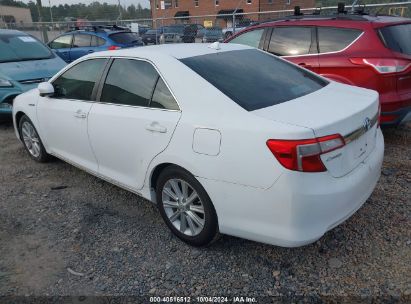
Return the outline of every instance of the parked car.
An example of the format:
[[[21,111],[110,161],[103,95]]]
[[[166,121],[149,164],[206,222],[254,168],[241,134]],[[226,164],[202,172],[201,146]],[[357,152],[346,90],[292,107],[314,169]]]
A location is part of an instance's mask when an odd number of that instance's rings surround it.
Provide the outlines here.
[[[196,38],[202,38],[206,30],[204,26],[200,24],[187,24],[184,29],[184,34],[182,38],[183,42],[186,43],[194,43]]]
[[[261,50],[236,44],[190,45],[177,44],[152,46],[91,54],[71,64],[34,90],[18,96],[13,107],[13,115],[16,134],[31,157],[38,162],[46,161],[50,154],[157,203],[162,217],[174,234],[187,243],[198,246],[210,243],[221,233],[282,246],[300,246],[314,241],[352,215],[370,196],[380,176],[384,147],[383,136],[378,124],[379,105],[377,92],[333,82]]]
[[[284,58],[335,81],[379,91],[382,110],[382,125],[397,125],[409,114],[411,107],[411,20],[398,17],[355,15],[343,15],[328,16],[291,16],[277,21],[264,23],[247,29],[230,38],[226,42],[245,44],[259,48]]]
[[[85,29],[67,32],[59,36],[49,43],[49,47],[55,50],[60,57],[68,63],[69,63],[87,54],[105,50],[113,50],[121,48],[127,48],[131,47],[142,46],[143,44],[142,40],[137,33],[133,33],[128,29],[122,28],[115,26],[96,26]]]
[[[57,56],[44,44],[35,38],[23,32],[14,30],[4,30],[0,29],[0,115],[11,117],[13,100],[19,94],[36,87],[39,83],[47,80],[67,64]]]
[[[160,37],[163,32],[162,28],[160,29],[151,29],[146,32],[142,35],[142,40],[145,45],[154,44],[158,44],[160,39]]]
[[[174,25],[170,26],[166,26],[162,28],[162,33],[160,36],[160,44],[171,43],[179,43],[183,42],[183,37],[184,33],[185,25]]]
[[[210,28],[207,28],[203,36],[202,41],[204,43],[217,42],[215,41],[221,42],[224,40],[223,37],[222,29],[218,27],[214,27]]]

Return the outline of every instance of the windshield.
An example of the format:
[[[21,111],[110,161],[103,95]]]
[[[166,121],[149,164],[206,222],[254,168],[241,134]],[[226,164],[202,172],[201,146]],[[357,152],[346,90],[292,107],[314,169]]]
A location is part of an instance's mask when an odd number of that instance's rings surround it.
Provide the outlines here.
[[[109,35],[109,38],[113,40],[115,43],[122,44],[130,44],[135,43],[139,41],[139,38],[137,34],[132,32],[119,32],[121,33],[117,33]]]
[[[19,33],[15,33],[11,34],[0,34],[0,62],[11,62],[33,60],[47,59],[53,56],[52,52],[44,45],[41,42],[30,36]]]
[[[387,47],[392,50],[404,54],[411,55],[411,24],[400,24],[402,25],[397,25],[385,27],[379,30],[382,38],[386,46]]]
[[[255,49],[248,49],[203,55],[181,59],[182,62],[246,110],[251,111],[275,105],[309,94],[320,89],[328,84],[327,81],[303,69],[297,67],[277,57]]]

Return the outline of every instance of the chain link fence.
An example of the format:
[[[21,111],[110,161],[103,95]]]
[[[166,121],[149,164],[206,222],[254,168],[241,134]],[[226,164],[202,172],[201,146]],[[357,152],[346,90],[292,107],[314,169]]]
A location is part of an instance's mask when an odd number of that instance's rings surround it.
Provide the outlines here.
[[[165,26],[184,24],[199,24],[205,27],[218,27],[222,28],[225,35],[230,35],[254,23],[267,21],[295,14],[293,8],[287,10],[265,11],[260,12],[205,15],[195,16],[166,17],[151,19],[110,20],[92,21],[81,19],[76,21],[56,22],[36,22],[28,24],[20,23],[22,24],[5,23],[0,20],[0,28],[15,29],[22,31],[36,37],[44,42],[48,42],[54,39],[62,33],[78,28],[83,28],[104,25],[116,25],[130,28],[133,32],[137,27],[148,29],[158,29]],[[411,0],[404,2],[380,3],[352,6],[350,5],[344,7],[347,12],[360,11],[372,15],[389,15],[396,16],[411,17]],[[300,8],[301,14],[336,15],[338,6],[330,6],[328,7]],[[199,42],[197,38],[196,42]]]

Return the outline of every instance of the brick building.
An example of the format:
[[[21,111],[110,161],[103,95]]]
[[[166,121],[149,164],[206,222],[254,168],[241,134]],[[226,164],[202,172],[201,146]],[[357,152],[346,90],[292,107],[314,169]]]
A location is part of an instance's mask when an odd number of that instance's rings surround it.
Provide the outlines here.
[[[228,16],[224,16],[224,14],[232,14],[237,7],[237,13],[246,13],[292,9],[296,6],[303,8],[311,8],[315,7],[315,0],[150,0],[151,11],[153,19],[162,18],[166,18],[159,24],[190,23],[199,23],[207,25],[232,26],[232,17]],[[256,21],[277,17],[266,14],[260,14],[256,13],[237,17],[236,19],[248,19]],[[215,16],[199,17],[197,18],[193,16],[200,16],[203,15],[213,15]],[[177,19],[172,19],[176,17],[180,17]]]

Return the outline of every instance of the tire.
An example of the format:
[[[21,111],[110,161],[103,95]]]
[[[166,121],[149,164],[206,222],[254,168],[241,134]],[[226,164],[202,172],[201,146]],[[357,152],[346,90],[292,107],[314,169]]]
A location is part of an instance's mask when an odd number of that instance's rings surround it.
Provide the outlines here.
[[[31,158],[40,163],[48,161],[50,159],[50,155],[46,151],[43,145],[39,135],[32,122],[25,114],[19,121],[19,131],[20,137],[27,152]]]
[[[169,166],[162,171],[157,181],[156,189],[157,205],[163,219],[172,232],[183,241],[192,246],[206,246],[217,240],[219,235],[218,226],[218,221],[215,209],[207,193],[200,183],[196,180],[194,176],[187,171],[177,166]],[[176,192],[175,187],[179,187]],[[178,189],[180,192],[178,196]],[[186,189],[184,185],[187,185]]]

